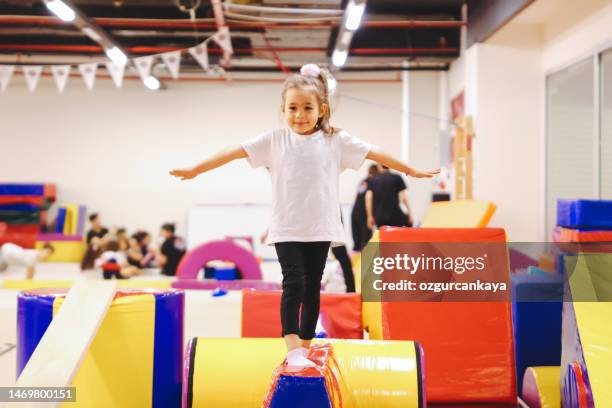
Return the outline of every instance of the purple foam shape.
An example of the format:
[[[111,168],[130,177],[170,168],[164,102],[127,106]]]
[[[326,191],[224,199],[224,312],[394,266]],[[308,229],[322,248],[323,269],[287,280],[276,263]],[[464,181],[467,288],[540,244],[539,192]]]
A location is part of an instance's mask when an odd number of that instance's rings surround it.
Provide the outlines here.
[[[259,290],[280,290],[281,288],[280,284],[273,282],[265,282],[261,280],[240,280],[222,281],[211,279],[200,280],[194,279],[188,280],[185,279],[172,282],[172,287],[179,289],[213,290],[218,288],[228,290],[256,289]]]
[[[217,240],[208,242],[189,251],[183,258],[177,269],[177,277],[179,281],[182,280],[196,279],[201,269],[210,261],[217,260],[233,262],[240,271],[243,279],[258,280],[262,280],[262,273],[255,257],[249,251],[238,245],[226,240]]]
[[[57,241],[83,241],[83,237],[80,235],[64,235],[60,233],[45,233],[43,234],[39,234],[38,239],[38,241],[46,242]]]

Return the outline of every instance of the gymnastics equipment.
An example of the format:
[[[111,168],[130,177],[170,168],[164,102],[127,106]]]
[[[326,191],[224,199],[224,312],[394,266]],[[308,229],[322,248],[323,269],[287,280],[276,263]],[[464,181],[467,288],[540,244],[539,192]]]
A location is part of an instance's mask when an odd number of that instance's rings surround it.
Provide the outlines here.
[[[267,282],[260,280],[243,279],[235,280],[221,280],[207,279],[203,280],[191,279],[178,279],[180,280],[173,281],[171,285],[173,288],[182,289],[207,290],[221,289],[228,290],[240,290],[248,288],[263,290],[276,290],[280,289],[280,284],[275,282]]]
[[[183,408],[216,407],[231,407],[236,408],[261,406],[273,379],[272,374],[285,357],[286,350],[282,339],[263,339],[257,338],[233,339],[193,338],[188,344],[185,358],[183,388]],[[417,343],[405,341],[380,341],[315,339],[312,346],[330,344],[344,384],[351,396],[340,395],[347,400],[351,399],[354,407],[424,407],[424,373],[422,369],[422,351]],[[320,405],[306,404],[293,407],[312,407]],[[298,385],[299,392],[305,392],[304,388]]]
[[[472,145],[472,140],[474,136],[473,124],[471,116],[463,116],[455,119],[455,126],[453,130],[454,142],[453,156],[455,185],[455,200],[471,200],[473,197],[473,168]]]
[[[69,405],[77,407],[168,407],[180,405],[181,395],[183,336],[184,292],[174,290],[118,290],[115,296],[113,282],[98,282],[76,283],[65,300],[65,291],[41,290],[22,292],[18,298],[18,317],[17,368],[21,373],[17,384],[73,386],[77,389],[77,400]],[[75,299],[71,294],[75,290],[79,297]],[[71,357],[79,349],[79,358]],[[46,364],[39,370],[41,359]],[[61,373],[70,368],[70,375]],[[25,380],[35,376],[37,381]],[[52,329],[61,326],[61,332]],[[97,291],[98,285],[106,289]]]
[[[64,306],[54,319],[50,321],[38,337],[40,345],[31,350],[26,361],[22,360],[19,366],[20,373],[16,382],[15,387],[66,387],[70,385],[92,341],[95,336],[115,294],[115,287],[112,283],[102,282],[89,282],[81,281],[74,285],[65,297]],[[23,336],[17,347],[24,346],[22,342],[35,336]],[[35,403],[26,404],[25,406],[35,406]]]
[[[527,367],[522,384],[522,398],[527,405],[531,408],[558,408],[561,406],[560,397],[560,386],[559,382],[560,376],[560,366],[542,366],[540,367]]]
[[[180,280],[196,279],[200,271],[209,261],[218,260],[233,262],[242,275],[242,279],[261,280],[262,276],[261,270],[257,261],[253,254],[230,240],[219,240],[208,242],[193,249],[187,252],[181,261],[177,269],[177,278]]]
[[[612,254],[579,254],[573,257],[565,256],[564,261],[568,267],[567,287],[566,292],[573,302],[565,301],[563,305],[561,376],[562,397],[562,406],[581,408],[607,406],[612,400],[611,376],[612,356],[612,326],[609,319],[612,314],[612,285],[609,278],[610,270],[612,270]]]
[[[46,261],[49,262],[80,262],[86,250],[86,245],[82,235],[66,235],[54,233],[50,234],[39,234],[35,246],[36,249],[42,249],[47,242],[54,247],[54,251]]]
[[[577,229],[584,228],[594,230],[594,229],[607,230],[612,229],[612,200],[585,200],[581,199],[575,200],[569,200],[559,199],[557,202],[557,225],[563,227]]]
[[[249,289],[244,289],[242,293],[242,337],[262,337],[277,338],[281,333],[281,326],[279,312],[281,295],[281,291],[261,291]],[[329,337],[343,339],[363,339],[363,334],[360,295],[355,293],[349,294],[343,294],[321,293],[320,319],[323,327]]]
[[[417,340],[427,353],[426,370],[428,374],[427,401],[435,403],[459,403],[478,402],[515,403],[517,398],[514,358],[514,345],[510,301],[490,301],[486,303],[467,301],[415,301],[396,302],[383,301],[381,310],[382,338],[386,340]],[[492,228],[409,228],[383,227],[380,231],[381,253],[383,243],[486,243],[505,255],[505,259],[498,259],[494,265],[505,264],[505,268],[497,272],[509,283],[509,272],[507,266],[506,236],[504,229]],[[487,261],[494,262],[492,258],[504,258],[497,253]]]
[[[69,288],[74,285],[75,281],[69,280],[40,280],[36,279],[32,280],[4,279],[1,286],[4,289],[28,290],[49,288],[47,289],[56,289]],[[172,281],[168,279],[160,280],[132,279],[127,280],[121,280],[116,282],[118,288],[130,288],[134,289],[145,288],[149,288],[166,289],[171,287]]]
[[[606,242],[612,242],[612,231],[608,230],[571,229],[569,228],[558,227],[557,230],[558,235],[556,242],[581,243]]]
[[[517,382],[518,390],[523,388],[522,381],[526,369],[531,366],[559,366],[561,359],[561,330],[563,295],[565,278],[561,275],[546,273],[542,275],[512,275],[512,310],[515,344]]]
[[[481,228],[486,227],[496,210],[496,206],[492,203],[488,201],[472,200],[452,200],[454,201],[438,202],[432,203],[426,212],[421,223],[421,227],[428,228]]]

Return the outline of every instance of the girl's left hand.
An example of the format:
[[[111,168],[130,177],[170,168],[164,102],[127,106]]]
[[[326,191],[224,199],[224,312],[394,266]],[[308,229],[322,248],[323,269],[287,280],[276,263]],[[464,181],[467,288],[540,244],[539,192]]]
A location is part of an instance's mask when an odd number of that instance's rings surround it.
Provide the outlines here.
[[[406,173],[406,175],[416,178],[431,178],[436,175],[440,173],[440,168],[434,170],[423,172],[410,168]]]

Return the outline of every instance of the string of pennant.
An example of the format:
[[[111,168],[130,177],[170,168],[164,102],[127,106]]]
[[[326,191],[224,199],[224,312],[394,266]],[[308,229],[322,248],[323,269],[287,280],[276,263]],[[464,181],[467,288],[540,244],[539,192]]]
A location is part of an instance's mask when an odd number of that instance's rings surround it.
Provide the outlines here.
[[[34,92],[44,69],[48,67],[51,72],[58,90],[61,94],[65,88],[72,69],[72,65],[0,65],[0,90],[6,90],[16,70],[20,69],[23,73],[29,91]],[[181,53],[185,51],[180,49],[174,51],[134,58],[133,63],[142,81],[150,76],[155,57],[159,56],[168,69],[173,79],[178,79],[180,74]],[[221,47],[227,58],[233,53],[228,27],[221,27],[217,32],[196,46],[187,49],[188,53],[195,59],[204,70],[209,70],[208,51],[208,41],[213,40]],[[97,71],[100,63],[96,62],[77,64],[78,69],[88,90],[93,90]],[[122,87],[126,64],[117,64],[111,61],[103,63],[117,88]]]

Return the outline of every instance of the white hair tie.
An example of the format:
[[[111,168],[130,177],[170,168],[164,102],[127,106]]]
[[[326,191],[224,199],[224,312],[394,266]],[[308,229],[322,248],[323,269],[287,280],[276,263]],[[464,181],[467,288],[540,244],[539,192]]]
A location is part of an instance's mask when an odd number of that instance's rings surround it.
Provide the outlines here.
[[[317,78],[321,75],[321,70],[318,65],[314,64],[306,64],[301,67],[300,72],[301,75]]]

